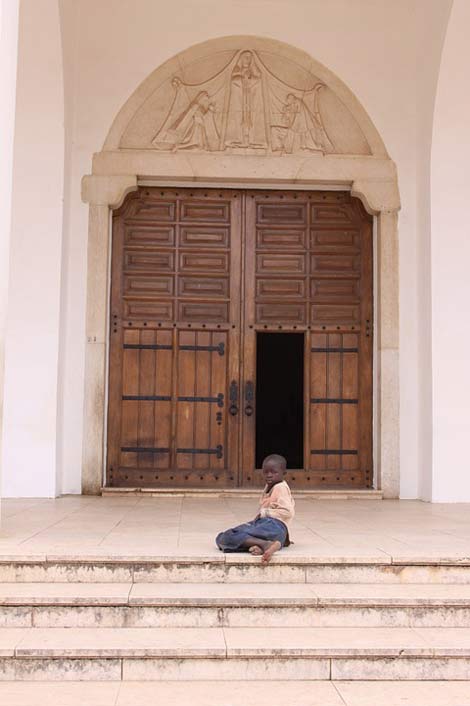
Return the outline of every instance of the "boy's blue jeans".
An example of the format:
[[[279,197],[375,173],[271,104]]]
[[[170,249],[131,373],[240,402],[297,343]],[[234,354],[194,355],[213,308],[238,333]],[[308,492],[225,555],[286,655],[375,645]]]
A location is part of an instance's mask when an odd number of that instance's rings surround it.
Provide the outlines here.
[[[266,541],[279,541],[282,547],[285,545],[287,536],[287,527],[279,520],[267,517],[268,518],[260,518],[240,525],[220,533],[216,539],[216,543],[219,549],[225,553],[246,551],[248,550],[242,546],[247,538],[257,538]]]

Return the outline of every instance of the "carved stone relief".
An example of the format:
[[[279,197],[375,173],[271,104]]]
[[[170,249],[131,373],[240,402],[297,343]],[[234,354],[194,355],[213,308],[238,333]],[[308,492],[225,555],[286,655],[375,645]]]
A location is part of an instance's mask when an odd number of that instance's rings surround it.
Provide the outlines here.
[[[220,52],[199,59],[173,73],[161,84],[136,112],[125,130],[120,143],[120,148],[151,149],[168,152],[185,151],[280,155],[309,153],[328,154],[371,154],[371,150],[356,120],[330,88],[320,79],[288,59],[252,49],[242,48],[235,51]]]

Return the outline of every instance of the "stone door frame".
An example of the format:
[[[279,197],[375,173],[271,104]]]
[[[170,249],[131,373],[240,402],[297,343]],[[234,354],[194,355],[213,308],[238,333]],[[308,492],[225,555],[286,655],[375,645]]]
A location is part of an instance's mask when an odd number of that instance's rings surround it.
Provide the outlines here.
[[[377,233],[376,244],[377,275],[375,308],[376,314],[376,372],[374,445],[375,449],[375,486],[383,492],[385,497],[399,497],[399,366],[398,311],[398,231],[397,227],[399,204],[395,179],[380,180],[360,178],[345,182],[323,177],[320,182],[316,179],[299,182],[283,180],[268,181],[248,179],[236,183],[244,188],[350,189],[352,195],[360,198],[367,211],[375,216]],[[136,190],[141,183],[163,186],[185,185],[223,187],[234,186],[218,178],[202,183],[192,180],[171,180],[148,174],[142,180],[136,175],[88,175],[83,181],[83,197],[89,206],[86,337],[82,489],[84,493],[99,493],[103,484],[103,479],[106,443],[106,399],[107,381],[109,282],[109,262],[111,242],[111,211],[120,206],[128,193]],[[392,163],[387,159],[387,168]]]
[[[252,37],[226,37],[191,47],[159,68],[144,81],[124,105],[113,123],[102,151],[94,155],[92,173],[82,179],[82,198],[89,206],[84,416],[82,468],[82,492],[97,495],[102,488],[105,468],[109,292],[110,284],[111,211],[121,205],[126,195],[142,185],[259,189],[349,190],[352,196],[360,198],[367,211],[375,217],[376,233],[375,246],[376,274],[374,307],[376,324],[375,339],[374,482],[387,498],[399,497],[399,295],[398,214],[400,203],[396,168],[370,118],[349,89],[330,71],[303,52],[277,41]],[[371,155],[325,154],[268,156],[206,152],[161,152],[157,150],[120,148],[120,139],[138,109],[162,82],[194,58],[225,48],[240,46],[275,52],[311,71],[332,89],[356,120],[371,150]]]

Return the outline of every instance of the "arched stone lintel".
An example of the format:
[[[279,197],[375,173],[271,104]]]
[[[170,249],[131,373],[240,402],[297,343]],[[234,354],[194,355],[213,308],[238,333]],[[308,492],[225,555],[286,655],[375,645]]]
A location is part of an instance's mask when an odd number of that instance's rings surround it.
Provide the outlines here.
[[[137,175],[115,175],[111,176],[97,175],[85,175],[82,180],[82,200],[86,203],[97,205],[106,205],[113,209],[118,208],[123,202],[126,196],[133,191],[137,190],[139,179]],[[399,211],[401,207],[397,183],[396,179],[383,179],[379,180],[358,179],[353,181],[350,188],[352,196],[359,198],[370,215],[376,215],[380,213],[391,213]],[[272,180],[272,187],[276,186],[276,181],[282,182],[282,176],[278,175],[281,179]],[[306,185],[304,181],[293,181],[301,187]],[[267,173],[264,180],[262,174],[260,181],[271,181]],[[315,181],[311,180],[310,188],[315,187]],[[287,174],[285,179],[291,182]],[[197,181],[194,177],[192,181]]]
[[[83,177],[82,182],[82,201],[97,206],[108,206],[112,209],[119,208],[128,194],[137,190],[139,179],[138,175],[120,175],[108,176],[91,174]],[[368,213],[375,215],[382,213],[393,213],[400,210],[400,196],[396,179],[355,179],[350,186],[351,195],[360,199]],[[259,188],[271,186],[276,189],[276,182],[280,182],[278,187],[284,186],[286,182],[290,182],[293,188],[297,185],[304,188],[307,183],[312,189],[319,185],[316,179],[307,180],[290,179],[287,173],[285,179],[279,174],[277,179],[272,179],[269,173],[262,174],[258,173],[258,179],[252,181],[254,188],[259,184]],[[187,179],[189,183],[198,183],[198,179],[189,175],[184,176],[180,174],[181,179]],[[241,184],[246,185],[246,180],[253,176],[247,173]],[[339,185],[339,181],[332,179],[330,185],[335,186]],[[327,186],[329,180],[323,178],[322,182]],[[214,183],[219,183],[219,178],[213,178]],[[150,180],[158,176],[148,176]],[[206,178],[211,181],[209,173]],[[347,188],[347,182],[343,182],[345,187]]]
[[[368,213],[372,215],[376,215],[380,213],[393,213],[399,211],[401,207],[397,181],[396,179],[379,180],[357,179],[352,183],[351,190],[351,195],[360,199]]]
[[[123,202],[126,196],[133,191],[137,190],[138,184],[138,180],[136,175],[101,176],[94,175],[85,175],[82,180],[82,184],[81,193],[83,202],[98,206],[103,205],[108,206],[112,209],[118,208]]]

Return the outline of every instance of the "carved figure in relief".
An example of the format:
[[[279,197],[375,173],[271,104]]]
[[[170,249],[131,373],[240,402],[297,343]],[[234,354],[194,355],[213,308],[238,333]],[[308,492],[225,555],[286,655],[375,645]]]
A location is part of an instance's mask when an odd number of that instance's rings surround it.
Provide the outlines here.
[[[271,125],[271,136],[272,150],[290,154],[300,151],[325,152],[333,151],[333,146],[323,126],[318,108],[312,112],[303,99],[289,92],[282,107],[280,125]],[[324,84],[318,84],[314,89],[316,99],[317,92],[322,88]]]
[[[318,93],[325,84],[317,83],[308,91],[290,85],[274,74],[255,51],[240,50],[215,74],[196,84],[185,83],[178,75],[173,78],[172,85],[175,90],[174,97],[163,124],[151,142],[156,149],[169,151],[194,150],[210,152],[221,151],[257,151],[290,154],[303,151],[327,153],[335,149],[325,129],[318,100]]]
[[[230,86],[224,137],[224,147],[242,147],[267,148],[267,140],[264,111],[265,111],[262,87],[262,78],[251,51],[243,51],[231,73]]]
[[[198,149],[204,151],[213,151],[219,149],[219,136],[214,118],[215,105],[211,101],[209,95],[206,91],[200,91],[183,112],[168,127],[164,126],[152,141],[157,147],[175,150],[186,150]],[[178,90],[180,86],[175,79],[173,84]]]

